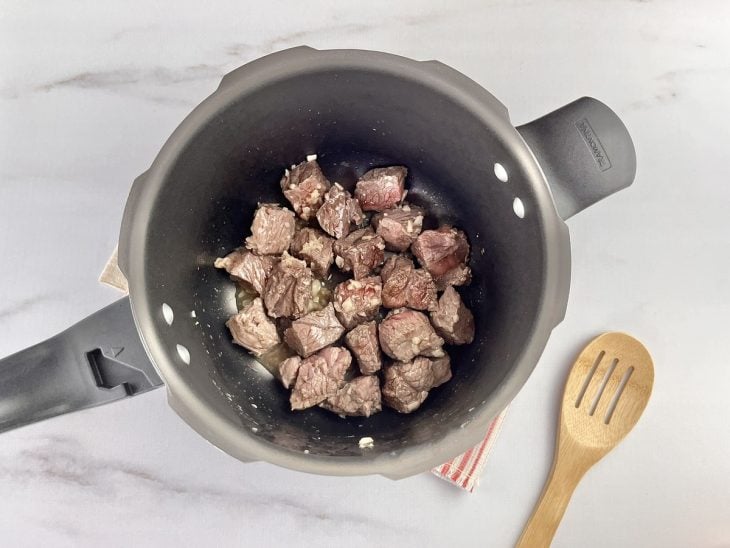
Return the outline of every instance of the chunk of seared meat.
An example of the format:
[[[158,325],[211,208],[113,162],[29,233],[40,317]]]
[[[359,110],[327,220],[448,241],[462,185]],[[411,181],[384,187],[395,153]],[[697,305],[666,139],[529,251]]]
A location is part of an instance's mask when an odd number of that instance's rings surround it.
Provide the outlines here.
[[[271,271],[263,296],[265,305],[269,315],[274,318],[285,317],[300,317],[308,312],[312,302],[313,278],[311,270],[307,267],[305,262],[292,257],[288,253],[284,253],[280,261]]]
[[[404,205],[374,215],[371,220],[372,225],[376,228],[376,233],[382,237],[386,244],[386,249],[398,252],[404,252],[413,244],[423,228],[424,210],[416,206]]]
[[[326,193],[330,189],[330,184],[323,174],[319,165],[316,160],[303,162],[292,167],[291,171],[286,171],[280,183],[284,195],[288,199],[297,215],[306,221],[313,218],[322,204]]]
[[[401,165],[382,168],[375,168],[365,173],[356,184],[355,196],[364,211],[384,211],[394,207],[405,198],[404,186],[407,169]]]
[[[261,298],[256,298],[238,313],[230,317],[226,324],[232,335],[234,342],[247,349],[257,356],[261,355],[281,342],[274,322],[267,316]]]
[[[406,306],[413,309],[420,310],[433,310],[437,304],[437,294],[436,285],[430,273],[423,269],[415,269],[411,274],[406,293]]]
[[[345,330],[338,320],[333,306],[330,302],[324,309],[310,313],[295,321],[291,325],[284,333],[284,339],[287,345],[303,357],[307,357],[319,350],[335,342],[341,337]]]
[[[381,298],[382,284],[379,276],[372,276],[358,280],[347,280],[337,285],[334,291],[334,308],[340,321],[345,328],[350,329],[359,324],[375,318],[379,311],[381,304]]]
[[[300,365],[290,400],[292,410],[298,410],[308,408],[319,404],[328,398],[336,395],[338,391],[345,383],[345,378],[352,361],[351,355],[346,348],[330,346],[303,360]]]
[[[383,239],[375,234],[376,233],[369,227],[351,232],[348,236],[335,241],[333,248],[336,256],[335,263],[342,271],[347,272],[352,271],[356,281],[368,276],[375,268],[383,263],[385,244]]]
[[[401,413],[410,413],[417,409],[427,397],[433,375],[430,365],[425,357],[411,362],[398,362],[384,367],[384,380],[382,390],[382,397],[385,404]],[[415,387],[406,379],[406,375],[417,381]]]
[[[420,356],[411,361],[405,362],[396,362],[384,368],[384,381],[382,389],[382,396],[386,405],[402,413],[410,413],[419,407],[427,397],[430,389],[443,383],[451,378],[450,364],[448,356],[431,359]]]
[[[419,356],[408,362],[395,362],[386,368],[386,372],[394,372],[413,388],[417,390],[423,390],[427,391],[432,388],[434,381],[433,370],[431,360],[423,356]]]
[[[246,249],[239,248],[222,258],[215,259],[214,267],[225,269],[234,280],[247,282],[260,295],[264,293],[265,286],[271,271],[278,260],[276,257],[266,255],[260,256]]]
[[[289,388],[293,386],[296,380],[299,367],[301,366],[302,360],[299,356],[292,356],[282,361],[279,365],[279,376],[282,383],[285,388]]]
[[[324,408],[343,416],[361,416],[368,417],[382,409],[381,400],[381,393],[378,376],[370,375],[372,376],[360,376],[353,379],[340,388],[334,396],[328,398],[320,405]]]
[[[438,305],[435,311],[431,312],[431,321],[438,334],[449,343],[457,345],[468,344],[474,341],[475,328],[473,315],[463,302],[459,294],[453,287],[448,286],[438,301]]]
[[[381,269],[380,275],[383,282],[387,281],[393,273],[405,268],[415,269],[415,265],[411,259],[404,255],[398,254],[391,254],[387,259]]]
[[[423,269],[416,269],[411,260],[400,256],[392,256],[388,260],[380,273],[384,281],[382,293],[382,305],[388,308],[397,308],[406,307],[418,310],[432,310],[436,308],[437,298],[436,284],[429,273]]]
[[[312,228],[303,228],[296,232],[291,243],[290,252],[295,256],[307,262],[314,274],[322,278],[326,278],[330,267],[334,260],[334,255],[333,248],[334,240],[320,230]]]
[[[444,356],[430,359],[433,373],[433,383],[432,387],[437,387],[448,381],[452,378],[450,359],[449,355],[445,354]]]
[[[435,230],[427,230],[422,232],[412,246],[412,251],[420,263],[433,277],[439,288],[444,288],[449,285],[462,285],[469,282],[471,278],[471,272],[466,263],[469,252],[469,246],[464,232],[449,226],[443,226]]]
[[[380,345],[384,353],[396,360],[406,362],[419,355],[434,357],[440,357],[444,355],[443,346],[444,340],[436,334],[426,315],[421,312],[408,309],[399,309],[390,312],[379,326],[378,332]]]
[[[330,235],[338,239],[347,236],[350,232],[352,225],[358,225],[362,223],[365,218],[358,202],[339,184],[335,183],[330,189],[325,196],[324,202],[317,212],[317,219],[322,229]]]
[[[260,204],[255,213],[251,229],[252,235],[247,238],[245,242],[246,247],[260,255],[278,255],[289,249],[295,230],[295,217],[293,212],[276,204]]]
[[[359,325],[346,334],[345,338],[346,344],[354,355],[358,363],[360,370],[363,375],[370,375],[380,370],[382,366],[382,357],[378,340],[377,324],[375,320]]]
[[[470,267],[463,263],[450,270],[436,281],[436,283],[438,290],[443,290],[447,287],[452,286],[458,286],[469,285],[472,280],[472,272]]]
[[[383,280],[383,289],[382,296],[383,306],[390,308],[401,308],[406,306],[407,302],[407,291],[411,276],[415,269],[412,261],[400,256],[394,256],[389,258],[381,271],[381,276]]]

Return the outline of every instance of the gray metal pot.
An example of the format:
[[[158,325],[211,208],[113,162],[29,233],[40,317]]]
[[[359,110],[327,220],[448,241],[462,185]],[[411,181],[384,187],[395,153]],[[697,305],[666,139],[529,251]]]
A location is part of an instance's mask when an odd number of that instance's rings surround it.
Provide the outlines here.
[[[570,283],[570,242],[564,219],[633,182],[636,156],[626,128],[611,110],[592,98],[581,99],[516,130],[504,105],[473,81],[437,61],[421,62],[378,52],[347,50],[319,51],[301,47],[266,56],[226,75],[217,90],[190,114],[167,141],[151,167],[134,182],[125,211],[120,238],[120,264],[130,283],[130,300],[122,299],[51,339],[0,361],[0,428],[5,430],[63,413],[124,398],[165,384],[170,404],[187,423],[209,441],[242,461],[262,460],[302,471],[336,475],[381,474],[398,479],[427,470],[482,440],[490,420],[508,404],[529,377],[553,329],[564,317]],[[278,183],[282,167],[299,161],[316,152],[327,176],[348,185],[368,167],[398,162],[410,167],[410,199],[428,206],[433,216],[465,229],[471,240],[474,283],[463,293],[476,318],[477,341],[452,353],[455,380],[434,391],[419,412],[404,416],[388,410],[368,419],[343,419],[318,409],[290,413],[286,393],[262,366],[232,344],[223,322],[235,309],[233,289],[225,274],[212,268],[214,258],[241,244],[258,201],[281,201]],[[367,435],[375,440],[372,448],[360,448],[358,441]]]

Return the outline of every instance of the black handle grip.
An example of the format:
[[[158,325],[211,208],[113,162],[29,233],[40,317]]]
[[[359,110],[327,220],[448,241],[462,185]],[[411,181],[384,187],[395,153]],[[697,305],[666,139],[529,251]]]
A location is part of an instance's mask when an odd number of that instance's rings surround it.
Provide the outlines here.
[[[148,391],[163,384],[148,358],[137,332],[133,319],[128,298],[124,298],[95,313],[61,333],[43,342],[0,360],[0,432],[62,414],[111,402]]]
[[[584,97],[517,129],[533,153],[549,184],[558,212],[562,218],[566,219],[596,202],[632,184],[636,170],[636,155],[634,146],[627,129],[619,118],[609,107],[593,98]]]

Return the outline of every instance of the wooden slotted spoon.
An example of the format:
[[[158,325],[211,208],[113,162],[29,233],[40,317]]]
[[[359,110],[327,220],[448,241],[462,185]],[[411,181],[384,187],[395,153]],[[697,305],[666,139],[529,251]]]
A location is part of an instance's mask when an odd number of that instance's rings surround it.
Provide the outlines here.
[[[518,547],[536,547],[549,546],[564,514],[574,489],[587,470],[619,443],[638,421],[651,395],[654,376],[653,363],[647,350],[639,341],[625,334],[612,332],[601,335],[586,346],[576,360],[566,382],[552,470],[541,496],[517,544]]]

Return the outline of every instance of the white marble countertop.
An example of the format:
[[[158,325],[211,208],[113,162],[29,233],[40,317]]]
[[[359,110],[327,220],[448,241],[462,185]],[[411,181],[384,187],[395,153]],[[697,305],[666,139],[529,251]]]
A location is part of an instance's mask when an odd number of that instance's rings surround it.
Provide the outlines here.
[[[655,357],[655,390],[644,416],[626,441],[590,472],[576,491],[554,546],[730,546],[730,372],[728,334],[730,311],[730,188],[727,147],[730,142],[730,4],[722,1],[472,1],[455,3],[370,1],[366,10],[344,2],[224,2],[158,1],[141,4],[62,1],[41,3],[2,0],[0,12],[0,357],[53,334],[118,297],[95,280],[114,244],[126,194],[133,177],[146,168],[169,133],[228,70],[270,51],[304,43],[320,48],[351,47],[384,50],[421,59],[436,58],[459,69],[489,89],[509,107],[514,122],[525,122],[582,95],[593,95],[615,108],[632,132],[639,154],[636,185],[570,220],[574,263],[568,317],[555,331],[537,369],[512,406],[480,487],[471,496],[426,473],[397,483],[378,477],[343,479],[300,474],[261,463],[244,465],[215,449],[192,431],[166,406],[163,390],[2,434],[0,448],[0,543],[4,546],[120,546],[125,545],[312,546],[508,546],[515,541],[539,493],[550,464],[559,395],[569,363],[582,342],[603,330],[624,329],[644,341]]]

